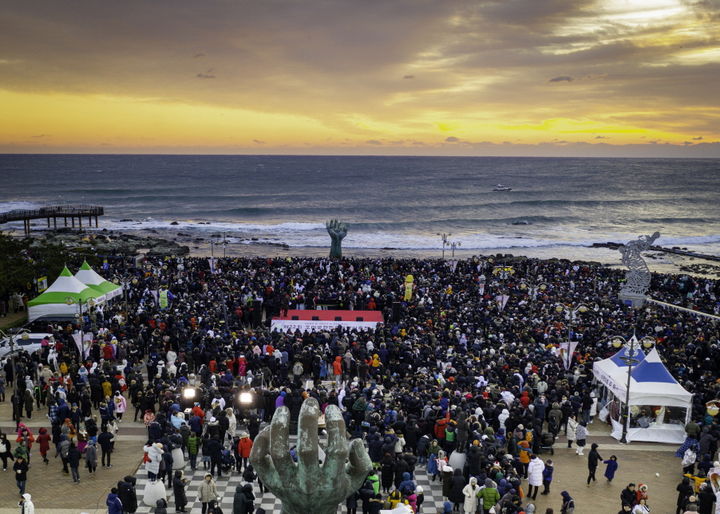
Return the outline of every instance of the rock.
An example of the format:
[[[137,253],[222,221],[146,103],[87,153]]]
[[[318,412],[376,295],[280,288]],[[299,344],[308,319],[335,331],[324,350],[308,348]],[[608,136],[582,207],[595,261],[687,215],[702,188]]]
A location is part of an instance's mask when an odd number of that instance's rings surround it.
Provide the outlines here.
[[[178,225],[180,224],[176,221],[174,221],[169,224],[171,225]]]

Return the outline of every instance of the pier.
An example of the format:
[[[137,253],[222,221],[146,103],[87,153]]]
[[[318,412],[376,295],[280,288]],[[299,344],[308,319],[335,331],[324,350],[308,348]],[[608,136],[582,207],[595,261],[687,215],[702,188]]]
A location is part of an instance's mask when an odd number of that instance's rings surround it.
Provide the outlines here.
[[[31,229],[31,221],[37,219],[47,219],[47,228],[51,228],[51,219],[53,229],[57,229],[58,219],[62,219],[64,223],[64,227],[68,227],[68,217],[70,220],[71,228],[75,228],[76,218],[78,229],[82,230],[83,226],[83,219],[87,219],[86,227],[93,227],[93,218],[94,220],[94,226],[98,228],[98,217],[104,215],[104,208],[100,206],[85,205],[77,206],[61,205],[63,206],[48,206],[33,210],[15,210],[0,214],[0,224],[16,221],[23,221],[25,235],[29,236]]]

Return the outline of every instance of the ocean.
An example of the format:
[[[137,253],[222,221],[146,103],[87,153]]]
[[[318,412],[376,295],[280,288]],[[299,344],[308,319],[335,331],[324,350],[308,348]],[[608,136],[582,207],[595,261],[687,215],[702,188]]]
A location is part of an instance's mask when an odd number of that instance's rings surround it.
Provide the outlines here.
[[[343,248],[352,249],[434,250],[442,247],[440,234],[446,233],[465,252],[493,250],[548,255],[559,252],[580,257],[593,256],[589,244],[610,241],[624,242],[655,231],[661,232],[660,245],[685,247],[707,253],[720,254],[720,160],[605,159],[477,157],[254,156],[89,155],[0,155],[0,173],[4,181],[0,194],[0,211],[60,204],[96,204],[106,207],[100,227],[115,230],[156,230],[225,238],[230,243],[268,242],[298,247],[329,247],[325,220],[337,218],[349,225]],[[510,187],[512,191],[492,191],[499,182]],[[0,228],[19,228],[20,224]]]

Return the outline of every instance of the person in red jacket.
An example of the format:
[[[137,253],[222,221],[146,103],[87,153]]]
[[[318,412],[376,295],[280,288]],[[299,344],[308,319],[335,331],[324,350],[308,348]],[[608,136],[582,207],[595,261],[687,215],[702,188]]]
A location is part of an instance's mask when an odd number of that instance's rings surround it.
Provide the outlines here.
[[[39,445],[39,450],[45,464],[47,465],[50,462],[47,458],[47,453],[49,450],[52,439],[46,428],[43,427],[39,429],[39,434],[36,440]]]
[[[241,459],[241,463],[238,470],[239,472],[241,468],[247,468],[248,464],[248,459],[254,442],[250,438],[248,432],[241,432],[237,447],[237,453]]]
[[[338,385],[341,384],[342,380],[343,371],[342,366],[342,356],[336,356],[333,365],[333,373],[335,377],[335,380]]]

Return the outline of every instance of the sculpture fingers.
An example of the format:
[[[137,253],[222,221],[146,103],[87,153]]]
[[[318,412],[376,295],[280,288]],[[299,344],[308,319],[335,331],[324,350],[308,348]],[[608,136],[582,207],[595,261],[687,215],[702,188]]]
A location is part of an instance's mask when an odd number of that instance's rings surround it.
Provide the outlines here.
[[[345,423],[340,410],[337,406],[331,405],[326,408],[325,414],[328,437],[328,445],[326,449],[326,456],[323,468],[323,473],[327,479],[331,481],[340,477],[344,470],[349,451],[349,446],[346,433]]]
[[[295,470],[295,466],[289,452],[288,437],[289,439],[290,412],[288,408],[283,406],[277,409],[274,414],[269,428],[270,438],[269,448],[274,466],[282,482],[287,483],[292,479]]]
[[[270,427],[266,427],[258,435],[253,443],[249,459],[251,463],[264,483],[271,489],[281,484],[270,453],[270,444],[271,434]]]
[[[349,461],[346,471],[349,476],[351,490],[355,490],[360,487],[372,468],[372,463],[361,439],[355,439],[350,442]]]
[[[298,465],[301,477],[304,476],[311,480],[315,480],[319,471],[318,456],[318,418],[320,414],[320,410],[317,400],[313,398],[308,398],[302,405],[299,416],[298,425],[298,440],[297,445]]]

